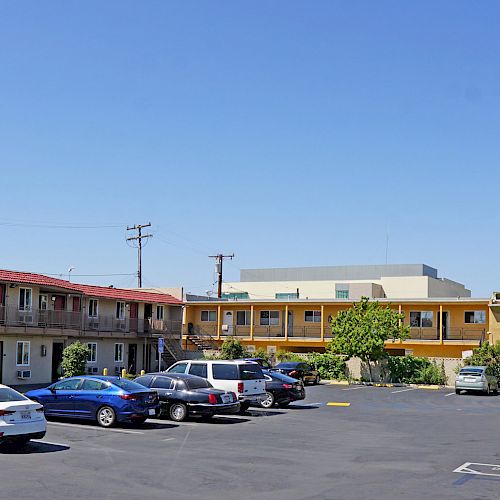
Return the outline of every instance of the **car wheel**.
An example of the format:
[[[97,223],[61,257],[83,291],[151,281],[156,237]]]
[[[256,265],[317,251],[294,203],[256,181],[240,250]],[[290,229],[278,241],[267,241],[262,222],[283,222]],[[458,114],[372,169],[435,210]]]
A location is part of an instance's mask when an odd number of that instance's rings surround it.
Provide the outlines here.
[[[240,413],[244,413],[248,410],[250,406],[250,402],[249,401],[245,401],[240,404]]]
[[[486,395],[489,396],[491,395],[491,389],[489,383],[485,392]]]
[[[97,416],[97,421],[100,426],[105,427],[112,427],[116,420],[116,412],[112,407],[108,406],[104,406],[98,409]]]
[[[188,411],[186,405],[182,403],[174,403],[170,406],[169,413],[170,419],[179,422],[183,421],[187,418],[188,414]]]
[[[461,394],[461,390],[457,389],[456,388],[455,392],[458,396],[459,395]]]
[[[270,408],[274,405],[275,401],[275,399],[274,395],[270,392],[266,392],[266,395],[264,399],[260,402],[260,406],[263,408],[269,409]]]
[[[315,378],[314,385],[319,385],[320,383],[320,377],[318,374]]]

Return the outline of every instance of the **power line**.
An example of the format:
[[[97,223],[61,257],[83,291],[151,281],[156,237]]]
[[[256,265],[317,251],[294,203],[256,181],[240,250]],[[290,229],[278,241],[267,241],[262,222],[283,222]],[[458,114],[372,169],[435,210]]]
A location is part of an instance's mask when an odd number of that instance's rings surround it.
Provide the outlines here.
[[[133,241],[138,240],[138,274],[137,272],[138,280],[138,287],[142,289],[142,239],[151,237],[154,235],[150,234],[142,235],[142,229],[148,227],[152,227],[150,222],[147,224],[140,225],[135,225],[132,227],[127,227],[127,231],[135,230],[139,231],[138,232],[137,236],[127,238],[127,241]]]
[[[65,224],[39,221],[31,221],[11,219],[0,219],[0,225],[10,227],[36,227],[40,228],[63,229],[102,229],[123,227],[124,224],[119,223],[99,224],[92,223],[88,224],[84,223],[69,223]]]

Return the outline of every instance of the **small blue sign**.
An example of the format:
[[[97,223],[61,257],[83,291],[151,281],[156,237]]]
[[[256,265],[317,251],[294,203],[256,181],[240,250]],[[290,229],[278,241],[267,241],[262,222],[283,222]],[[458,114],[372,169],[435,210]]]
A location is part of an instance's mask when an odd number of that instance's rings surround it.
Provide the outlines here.
[[[164,338],[160,337],[158,340],[158,351],[161,355],[164,351]]]

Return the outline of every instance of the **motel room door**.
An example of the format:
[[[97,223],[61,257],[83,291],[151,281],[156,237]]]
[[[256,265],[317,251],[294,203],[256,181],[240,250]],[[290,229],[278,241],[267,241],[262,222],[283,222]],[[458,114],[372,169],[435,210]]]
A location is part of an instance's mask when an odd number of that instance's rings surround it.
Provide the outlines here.
[[[233,312],[231,311],[224,311],[223,318],[223,325],[227,325],[227,332],[225,332],[229,335],[233,335]]]

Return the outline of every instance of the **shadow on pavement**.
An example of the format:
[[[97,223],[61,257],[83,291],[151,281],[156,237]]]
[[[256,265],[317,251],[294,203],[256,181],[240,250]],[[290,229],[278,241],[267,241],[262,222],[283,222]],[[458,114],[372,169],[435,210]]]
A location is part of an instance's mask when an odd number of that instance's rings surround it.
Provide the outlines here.
[[[13,444],[5,444],[0,446],[0,455],[20,455],[32,454],[53,453],[68,450],[71,448],[68,446],[58,445],[50,443],[38,442],[30,442],[25,445],[21,446],[17,446]]]

